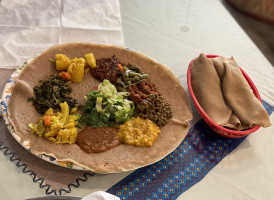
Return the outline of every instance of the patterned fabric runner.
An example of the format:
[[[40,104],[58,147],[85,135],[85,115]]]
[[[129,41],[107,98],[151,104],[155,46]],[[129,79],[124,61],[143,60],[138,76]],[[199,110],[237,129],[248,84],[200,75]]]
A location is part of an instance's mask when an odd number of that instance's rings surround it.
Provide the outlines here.
[[[109,189],[108,192],[117,196],[123,199],[141,199],[152,200],[175,199],[184,192],[196,183],[203,179],[208,172],[214,167],[227,155],[237,147],[246,137],[235,139],[225,138],[220,136],[213,132],[205,122],[201,120],[193,127],[190,130],[184,141],[178,146],[176,150],[160,161],[151,165],[137,170]],[[269,115],[274,111],[274,108],[264,101],[262,102]]]

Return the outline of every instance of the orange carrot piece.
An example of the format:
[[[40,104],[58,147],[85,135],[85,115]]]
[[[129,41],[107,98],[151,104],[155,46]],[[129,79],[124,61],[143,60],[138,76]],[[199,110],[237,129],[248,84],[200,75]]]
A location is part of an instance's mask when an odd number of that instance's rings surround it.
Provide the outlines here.
[[[62,80],[67,81],[71,79],[71,75],[67,72],[63,71],[64,72],[60,72],[58,75]]]
[[[118,66],[119,70],[123,70],[123,66],[120,64],[118,64]]]
[[[50,126],[50,116],[44,116],[44,122],[45,126]]]

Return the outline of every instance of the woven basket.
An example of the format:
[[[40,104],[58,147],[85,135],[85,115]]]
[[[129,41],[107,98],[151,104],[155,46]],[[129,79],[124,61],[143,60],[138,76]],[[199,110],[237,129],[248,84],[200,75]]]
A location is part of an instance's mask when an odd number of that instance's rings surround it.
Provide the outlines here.
[[[260,126],[256,126],[250,129],[239,131],[237,131],[222,127],[209,118],[209,117],[204,111],[197,100],[193,92],[191,84],[191,69],[193,62],[196,58],[194,58],[190,63],[188,67],[187,76],[187,82],[189,91],[194,104],[198,111],[201,116],[210,127],[213,131],[225,137],[232,138],[238,138],[246,136],[256,131],[260,128]],[[244,77],[247,81],[251,88],[255,96],[262,102],[261,98],[258,91],[256,87],[248,75],[239,67]],[[221,56],[213,55],[205,55],[209,58],[219,57]]]

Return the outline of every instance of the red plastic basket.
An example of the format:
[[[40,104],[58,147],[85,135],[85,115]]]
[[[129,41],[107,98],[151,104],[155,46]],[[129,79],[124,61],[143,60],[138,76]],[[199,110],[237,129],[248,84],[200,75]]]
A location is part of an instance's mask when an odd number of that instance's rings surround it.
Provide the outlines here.
[[[256,131],[260,128],[260,126],[256,126],[250,129],[239,131],[237,131],[225,128],[219,125],[209,118],[209,117],[204,111],[197,100],[193,92],[191,84],[191,69],[193,62],[196,58],[194,58],[190,63],[188,67],[187,76],[187,82],[189,91],[194,104],[201,116],[210,127],[213,131],[225,137],[234,138],[238,138],[243,137],[252,133]],[[242,70],[240,66],[239,65],[240,70],[250,86],[255,96],[262,102],[260,95],[255,85],[247,74]],[[214,55],[205,55],[209,58],[220,57],[222,56]]]

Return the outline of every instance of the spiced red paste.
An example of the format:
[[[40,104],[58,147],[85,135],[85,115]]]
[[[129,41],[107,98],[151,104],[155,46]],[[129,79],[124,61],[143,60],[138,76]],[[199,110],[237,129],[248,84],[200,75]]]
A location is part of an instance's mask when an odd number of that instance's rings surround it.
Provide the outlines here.
[[[97,153],[106,151],[115,147],[119,145],[121,143],[120,142],[117,135],[117,129],[113,127],[109,127],[93,128],[89,126],[79,132],[77,137],[76,142],[80,147],[81,149],[87,153]]]
[[[142,99],[146,99],[150,94],[156,94],[160,95],[160,94],[154,83],[150,82],[138,82],[140,83],[136,83],[129,86],[127,90],[130,94],[129,98],[136,104],[138,104]]]

